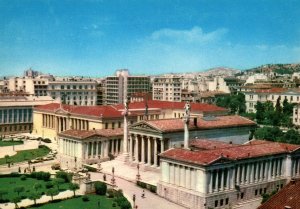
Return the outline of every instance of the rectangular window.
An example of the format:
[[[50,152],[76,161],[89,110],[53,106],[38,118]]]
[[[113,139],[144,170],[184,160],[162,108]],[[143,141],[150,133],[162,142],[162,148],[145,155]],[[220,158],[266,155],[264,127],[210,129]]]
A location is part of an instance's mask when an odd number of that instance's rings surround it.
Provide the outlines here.
[[[226,198],[225,201],[225,205],[228,205],[229,203],[229,198]]]
[[[121,122],[118,122],[118,128],[121,128]]]
[[[215,207],[218,207],[218,200],[215,200]]]
[[[242,192],[241,195],[241,199],[245,198],[244,197],[244,192]]]
[[[115,123],[113,121],[112,123],[112,129],[116,128],[115,127]]]
[[[255,196],[257,196],[258,192],[257,188],[255,191]]]
[[[223,199],[221,199],[220,202],[220,206],[223,206]]]
[[[105,123],[105,129],[108,129],[108,123]]]

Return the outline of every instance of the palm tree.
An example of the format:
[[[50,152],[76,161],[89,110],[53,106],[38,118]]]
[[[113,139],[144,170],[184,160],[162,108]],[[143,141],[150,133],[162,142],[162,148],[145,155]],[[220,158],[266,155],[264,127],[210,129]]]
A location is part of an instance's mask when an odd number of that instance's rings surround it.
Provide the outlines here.
[[[56,189],[54,188],[49,189],[47,192],[46,190],[46,195],[51,196],[52,202],[53,200],[53,196],[55,196],[59,194],[59,191]]]
[[[69,189],[73,191],[74,195],[75,198],[75,191],[80,188],[79,185],[80,184],[74,183],[70,183],[69,188]]]
[[[37,192],[31,192],[28,197],[30,197],[28,198],[34,201],[34,205],[36,205],[36,200],[40,198],[41,196],[41,194]]]

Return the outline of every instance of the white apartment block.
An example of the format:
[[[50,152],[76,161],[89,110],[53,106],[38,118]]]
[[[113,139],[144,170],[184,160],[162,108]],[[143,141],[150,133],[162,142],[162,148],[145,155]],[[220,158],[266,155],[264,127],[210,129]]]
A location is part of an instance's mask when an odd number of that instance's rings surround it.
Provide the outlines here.
[[[275,107],[278,98],[280,97],[280,99],[281,105],[285,99],[287,99],[289,103],[299,103],[300,101],[300,89],[295,89],[275,88],[270,88],[268,89],[258,89],[248,92],[244,92],[245,96],[246,104],[246,111],[251,113],[252,112],[256,112],[255,105],[259,102],[264,102],[271,101]]]
[[[152,86],[153,86],[153,100],[170,101],[181,101],[182,82],[180,77],[175,77],[171,76],[169,77],[160,77],[154,78]]]
[[[96,105],[97,99],[97,83],[95,80],[82,78],[78,78],[74,77],[76,78],[57,78],[53,81],[49,81],[48,89],[48,93],[53,99],[58,100],[66,104],[72,105],[91,106]]]
[[[106,77],[105,90],[106,88],[105,95],[105,104],[115,104],[124,103],[124,92],[129,96],[135,93],[140,92],[144,92],[146,93],[150,91],[150,77],[148,76],[132,76],[130,75],[128,70],[124,69],[120,70],[117,70],[115,76],[112,76]]]

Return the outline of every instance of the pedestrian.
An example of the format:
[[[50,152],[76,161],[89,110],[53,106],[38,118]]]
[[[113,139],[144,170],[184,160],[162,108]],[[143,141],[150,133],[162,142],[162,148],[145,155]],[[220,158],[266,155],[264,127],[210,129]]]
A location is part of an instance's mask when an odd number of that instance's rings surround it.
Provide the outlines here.
[[[103,181],[106,181],[106,174],[104,174],[103,177]]]
[[[142,194],[142,196],[140,197],[145,198],[145,191],[143,189]]]

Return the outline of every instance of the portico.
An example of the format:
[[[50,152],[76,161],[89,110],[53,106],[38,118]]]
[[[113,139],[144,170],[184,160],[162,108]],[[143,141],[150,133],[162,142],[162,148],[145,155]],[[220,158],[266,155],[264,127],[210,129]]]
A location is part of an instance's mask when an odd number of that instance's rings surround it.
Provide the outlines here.
[[[120,154],[122,151],[122,136],[123,134],[122,129],[115,129],[113,130],[107,129],[104,130],[82,131],[73,130],[69,130],[59,133],[59,158],[62,165],[71,168],[78,168],[82,166],[82,164],[90,164],[105,161]]]

